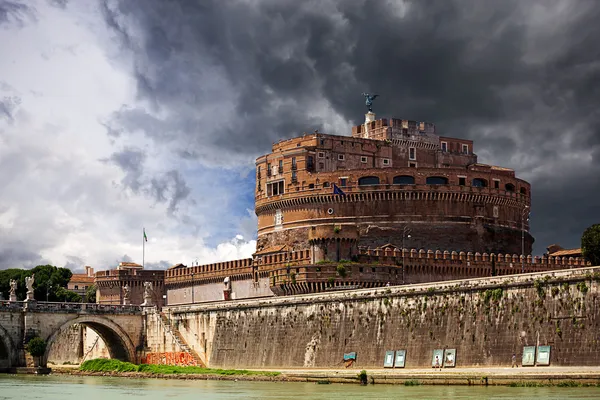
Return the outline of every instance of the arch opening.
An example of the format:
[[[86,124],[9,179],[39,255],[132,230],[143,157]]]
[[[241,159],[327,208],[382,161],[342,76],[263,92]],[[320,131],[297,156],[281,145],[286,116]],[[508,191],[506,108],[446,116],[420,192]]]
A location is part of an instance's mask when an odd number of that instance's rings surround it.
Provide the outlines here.
[[[12,341],[7,331],[0,325],[0,371],[7,370],[18,364],[16,363],[14,351],[15,347],[13,346]]]
[[[395,176],[393,179],[393,184],[400,185],[414,185],[415,183],[415,178],[412,176],[404,175],[400,175],[402,176]]]
[[[378,185],[380,182],[379,177],[373,176],[365,176],[367,177],[363,177],[359,178],[358,183],[359,186],[376,185]]]
[[[448,183],[448,178],[444,177],[432,176],[434,177],[427,177],[426,180],[426,184],[429,185],[447,185]]]
[[[515,190],[515,186],[513,184],[509,183],[508,182],[505,186],[505,190],[509,192],[514,192]]]
[[[47,338],[47,344],[46,351],[43,358],[44,364],[49,361],[53,361],[50,357],[54,350],[59,351],[63,351],[66,342],[74,347],[76,343],[79,343],[77,347],[69,349],[75,358],[72,362],[78,362],[94,358],[101,354],[100,357],[106,357],[107,354],[109,358],[135,363],[137,360],[135,347],[127,334],[118,325],[111,321],[102,317],[86,316],[73,319],[65,323]],[[79,342],[73,343],[73,338],[72,334],[78,327],[88,328],[96,334],[92,336],[92,346],[99,346],[95,348],[89,348],[89,342],[87,346]],[[104,345],[104,352],[101,347],[102,341]]]

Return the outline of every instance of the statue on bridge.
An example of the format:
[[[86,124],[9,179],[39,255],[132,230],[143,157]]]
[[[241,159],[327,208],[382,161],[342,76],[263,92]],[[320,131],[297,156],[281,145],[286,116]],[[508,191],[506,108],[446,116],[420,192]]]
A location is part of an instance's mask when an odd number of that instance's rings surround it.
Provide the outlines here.
[[[9,301],[14,302],[18,301],[17,300],[16,289],[17,291],[17,281],[13,279],[11,279],[10,282],[10,288],[9,297]]]
[[[34,301],[34,294],[33,285],[35,277],[35,273],[30,277],[26,277],[25,280],[27,290],[26,297],[26,301]]]
[[[144,287],[144,302],[141,306],[151,306],[152,304],[152,298],[151,294],[152,288],[152,283],[150,282],[145,282],[143,283]]]
[[[130,305],[130,289],[128,285],[125,285],[123,288],[123,305]]]

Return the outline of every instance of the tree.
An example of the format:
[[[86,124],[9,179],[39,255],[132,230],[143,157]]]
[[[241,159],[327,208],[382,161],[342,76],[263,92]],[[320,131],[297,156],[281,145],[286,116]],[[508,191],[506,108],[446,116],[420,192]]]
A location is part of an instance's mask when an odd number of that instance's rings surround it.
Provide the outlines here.
[[[78,294],[72,291],[66,289],[62,287],[60,287],[56,290],[55,294],[57,301],[72,302],[80,302],[82,301],[82,297]]]
[[[581,239],[581,243],[582,255],[595,266],[600,266],[600,224],[594,224],[586,229],[583,233]]]
[[[26,349],[35,360],[35,366],[38,366],[40,358],[45,354],[46,348],[46,342],[42,338],[38,337],[34,337],[26,344]]]
[[[46,301],[46,297],[50,301],[65,301],[65,295],[62,291],[60,296],[56,293],[62,288],[66,287],[72,276],[72,272],[66,268],[60,268],[49,265],[40,265],[30,270],[20,269],[9,269],[0,271],[0,290],[4,298],[8,298],[10,290],[10,280],[13,279],[17,281],[17,290],[16,292],[18,300],[25,300],[26,294],[25,278],[35,273],[34,290],[34,298],[39,301]],[[73,297],[67,294],[67,298],[73,298]]]
[[[95,284],[88,287],[88,288],[85,295],[85,301],[88,303],[96,303],[96,295],[97,287]]]

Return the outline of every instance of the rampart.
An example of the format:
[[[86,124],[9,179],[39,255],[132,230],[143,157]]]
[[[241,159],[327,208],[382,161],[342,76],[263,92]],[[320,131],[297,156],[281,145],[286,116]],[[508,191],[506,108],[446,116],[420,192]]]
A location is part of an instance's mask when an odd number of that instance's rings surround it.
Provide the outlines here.
[[[520,360],[524,346],[551,345],[550,365],[597,365],[600,355],[598,335],[600,316],[597,306],[600,293],[600,267],[589,267],[528,274],[377,288],[339,292],[186,306],[169,307],[166,311],[189,345],[204,356],[209,367],[240,368],[318,367],[322,368],[341,367],[344,353],[357,352],[356,369],[382,367],[386,350],[406,349],[406,368],[431,367],[433,349],[456,349],[456,366],[509,366],[514,352]],[[159,343],[162,338],[151,338]]]

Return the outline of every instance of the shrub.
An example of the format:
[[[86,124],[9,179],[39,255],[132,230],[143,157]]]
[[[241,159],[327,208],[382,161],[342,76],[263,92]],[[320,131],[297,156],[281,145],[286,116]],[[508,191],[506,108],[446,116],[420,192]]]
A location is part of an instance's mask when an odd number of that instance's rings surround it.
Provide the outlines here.
[[[340,277],[345,278],[346,276],[346,269],[344,265],[343,264],[339,264],[336,269],[338,274]]]
[[[27,343],[26,347],[27,351],[31,354],[32,357],[39,357],[43,356],[46,350],[46,343],[42,338],[38,337],[34,337]]]

